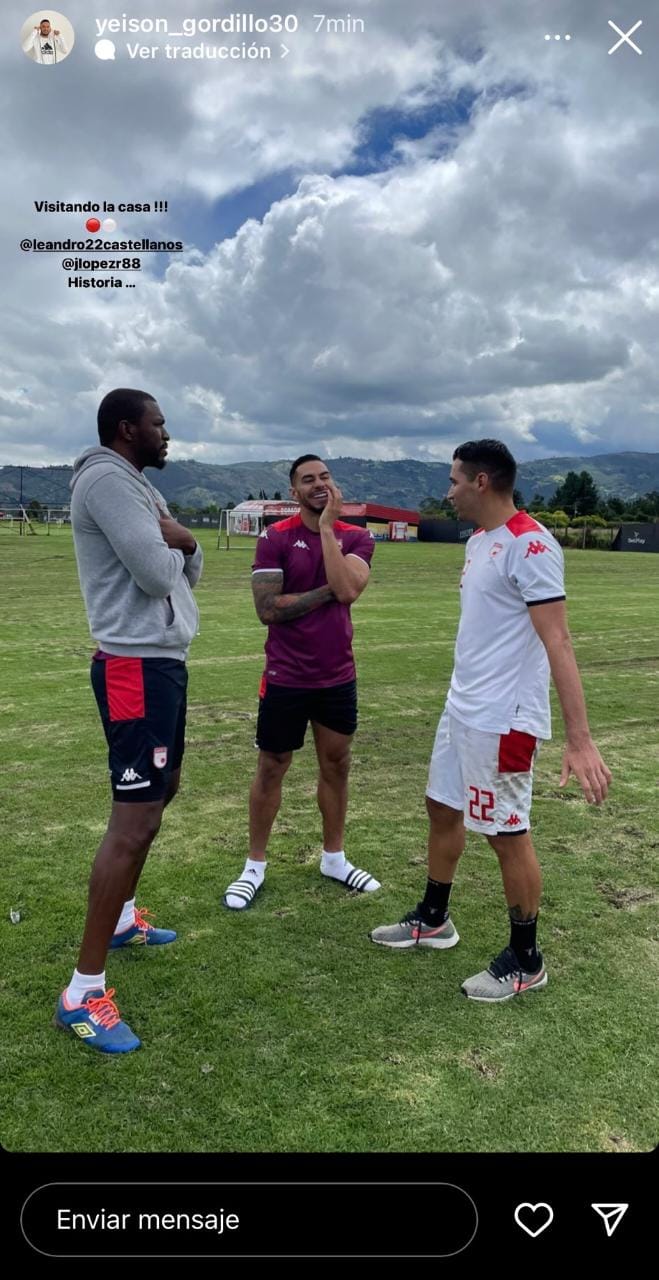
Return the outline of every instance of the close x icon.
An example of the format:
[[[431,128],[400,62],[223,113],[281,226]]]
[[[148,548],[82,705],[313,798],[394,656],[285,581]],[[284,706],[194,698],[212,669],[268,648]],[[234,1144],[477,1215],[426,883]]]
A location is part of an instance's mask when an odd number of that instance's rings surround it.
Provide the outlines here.
[[[623,44],[628,44],[633,51],[638,55],[642,55],[642,49],[630,38],[638,29],[642,24],[644,20],[638,20],[627,32],[623,32],[619,26],[610,19],[607,23],[620,38],[608,51],[609,55],[614,53],[621,48]]]

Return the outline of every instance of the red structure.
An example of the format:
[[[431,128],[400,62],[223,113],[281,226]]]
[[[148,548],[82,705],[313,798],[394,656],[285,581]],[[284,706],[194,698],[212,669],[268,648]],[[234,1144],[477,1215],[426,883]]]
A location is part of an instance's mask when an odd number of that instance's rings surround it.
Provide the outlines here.
[[[344,501],[341,512],[341,518],[347,522],[368,528],[377,539],[389,540],[392,536],[391,526],[404,524],[407,531],[405,540],[417,539],[420,516],[418,512],[369,502]],[[259,517],[267,525],[286,518],[297,513],[298,504],[290,500],[262,500],[243,501],[232,510],[232,522],[235,528],[241,514],[247,517],[245,524],[245,532],[249,528],[250,522],[249,517]]]

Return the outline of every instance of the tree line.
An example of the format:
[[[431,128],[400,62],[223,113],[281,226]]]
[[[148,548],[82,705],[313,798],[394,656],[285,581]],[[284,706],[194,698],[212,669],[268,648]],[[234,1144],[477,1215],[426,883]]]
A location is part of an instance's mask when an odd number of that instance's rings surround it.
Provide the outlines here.
[[[537,492],[527,505],[520,490],[516,488],[513,495],[515,506],[537,516],[544,523],[578,526],[586,523],[595,527],[624,522],[659,522],[659,491],[653,490],[640,497],[625,499],[613,496],[603,497],[589,472],[584,470],[579,473],[570,471],[549,500]],[[448,499],[429,496],[419,505],[420,515],[458,519]],[[215,502],[202,507],[186,506],[171,500],[168,507],[174,516],[208,516],[218,518],[222,508]],[[47,506],[32,498],[26,505],[27,512],[36,517],[47,510]],[[267,493],[262,488],[256,496],[249,492],[246,501],[269,500]],[[276,489],[271,500],[280,501],[283,495]],[[233,509],[236,504],[231,500],[225,504],[228,509]]]
[[[513,496],[515,506],[537,516],[542,523],[577,526],[585,524],[599,526],[624,522],[648,522],[659,521],[659,492],[654,490],[642,496],[625,499],[613,496],[602,496],[590,473],[584,470],[580,473],[569,471],[550,499],[536,492],[530,502],[526,503],[520,490],[515,488]],[[458,519],[447,498],[439,499],[431,496],[424,500],[419,509],[422,515]]]

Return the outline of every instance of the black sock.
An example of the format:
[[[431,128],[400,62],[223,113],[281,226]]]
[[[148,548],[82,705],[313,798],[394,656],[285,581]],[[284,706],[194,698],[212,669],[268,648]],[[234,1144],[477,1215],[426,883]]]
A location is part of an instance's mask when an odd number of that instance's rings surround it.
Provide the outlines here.
[[[529,973],[534,973],[541,967],[541,957],[536,945],[537,922],[538,915],[522,921],[510,914],[511,928],[510,947],[514,952],[523,970]]]
[[[420,903],[418,908],[421,919],[428,925],[436,926],[442,924],[448,917],[448,903],[453,883],[441,883],[428,878],[424,899]]]

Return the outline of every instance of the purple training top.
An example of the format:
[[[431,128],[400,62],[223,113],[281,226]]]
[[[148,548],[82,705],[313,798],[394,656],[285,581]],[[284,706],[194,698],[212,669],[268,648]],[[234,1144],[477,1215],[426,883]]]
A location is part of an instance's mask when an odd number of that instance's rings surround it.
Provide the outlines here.
[[[265,679],[272,684],[301,688],[321,688],[345,683],[355,678],[355,667],[351,644],[353,632],[349,606],[333,601],[294,621],[269,625],[265,647],[266,659]],[[304,593],[327,584],[320,534],[309,530],[297,515],[267,527],[259,536],[253,572],[283,570],[282,594]],[[333,528],[343,555],[355,555],[369,565],[374,551],[373,534],[362,528],[336,520]]]

